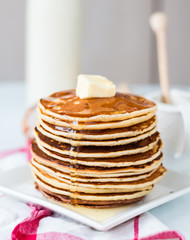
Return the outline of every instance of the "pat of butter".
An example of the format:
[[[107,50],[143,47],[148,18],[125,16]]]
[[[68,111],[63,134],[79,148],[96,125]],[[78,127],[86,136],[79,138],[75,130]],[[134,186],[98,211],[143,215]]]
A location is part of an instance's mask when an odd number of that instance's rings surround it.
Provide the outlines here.
[[[83,99],[92,98],[100,98],[111,97],[115,96],[116,90],[116,86],[111,81],[106,78],[102,76],[96,75],[88,75],[82,74],[78,76],[77,83],[76,94],[79,98]]]

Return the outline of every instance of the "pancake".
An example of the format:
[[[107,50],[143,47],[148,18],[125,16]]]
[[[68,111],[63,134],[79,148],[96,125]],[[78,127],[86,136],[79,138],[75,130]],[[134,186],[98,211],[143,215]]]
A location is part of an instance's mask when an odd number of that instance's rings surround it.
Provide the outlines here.
[[[74,157],[80,157],[107,158],[120,157],[118,156],[129,155],[139,153],[147,151],[155,146],[158,142],[160,138],[158,131],[151,136],[137,142],[123,145],[117,146],[102,146],[104,147],[98,146],[89,146],[75,147],[71,145],[62,143],[48,138],[39,132],[35,128],[35,137],[38,144],[39,148],[44,150],[44,148],[45,148],[51,151],[59,153],[64,155],[68,155]]]
[[[118,183],[110,184],[112,183],[93,184],[92,183],[88,184],[73,182],[72,185],[66,183],[53,178],[47,174],[43,174],[33,167],[33,172],[37,183],[47,189],[51,190],[53,192],[70,196],[76,194],[78,199],[101,200],[113,200],[120,199],[120,200],[125,198],[124,193],[128,193],[133,192],[142,191],[150,187],[160,180],[166,169],[161,166],[158,170],[154,172],[151,176],[144,179],[133,182],[122,183]],[[114,194],[114,198],[110,199],[112,198]]]
[[[109,140],[99,141],[98,140],[94,141],[90,141],[82,140],[84,141],[78,140],[74,140],[70,138],[68,138],[57,136],[44,129],[41,125],[38,125],[37,127],[37,131],[43,134],[43,135],[56,141],[69,144],[73,146],[114,146],[127,144],[141,140],[148,137],[152,135],[157,131],[156,127],[149,131],[145,133],[134,137],[122,138],[118,138],[113,140]]]
[[[150,172],[139,175],[122,176],[118,178],[119,177],[102,177],[104,178],[89,176],[91,177],[85,176],[80,176],[80,179],[77,171],[76,176],[72,176],[68,173],[62,172],[57,169],[49,167],[46,166],[39,163],[33,159],[31,161],[32,166],[36,167],[38,169],[42,172],[46,173],[57,179],[66,181],[68,183],[75,181],[84,182],[122,182],[135,181],[151,176],[152,174],[155,170],[150,171]]]
[[[35,137],[31,145],[32,158],[30,164],[36,185],[40,192],[45,196],[59,204],[66,203],[70,204],[96,208],[104,208],[120,206],[138,201],[148,194],[152,190],[154,186],[163,176],[166,170],[162,165],[163,154],[162,153],[162,141],[157,130],[157,122],[155,113],[157,108],[156,104],[142,97],[131,94],[126,94],[116,93],[115,97],[101,98],[81,99],[77,97],[74,90],[69,90],[55,93],[48,97],[40,100],[38,107],[38,121],[34,131]]]
[[[75,198],[86,200],[122,200],[126,198],[125,194],[143,191],[151,188],[154,184],[160,180],[165,172],[165,168],[161,166],[151,176],[144,179],[132,182],[118,183],[114,183],[114,184],[110,182],[106,184],[104,183],[100,184],[96,184],[88,183],[87,184],[75,182],[71,185],[59,180],[53,178],[47,174],[42,173],[35,168],[33,168],[34,177],[36,182],[45,189],[49,190],[54,193],[62,194],[67,196],[71,196],[75,195]]]
[[[101,167],[125,167],[137,165],[141,165],[150,162],[155,159],[161,154],[162,144],[161,139],[152,149],[146,152],[137,154],[129,155],[125,155],[120,157],[105,159],[107,158],[81,158],[79,157],[73,158],[69,156],[56,153],[57,152],[48,151],[47,149],[43,148],[43,150],[40,149],[36,142],[32,141],[32,149],[31,147],[33,157],[37,159],[41,159],[41,161],[43,161],[48,162],[46,161],[52,162],[59,165],[59,167],[64,166],[71,166],[74,160],[75,161],[76,161],[78,166],[82,165],[96,167],[96,166]]]
[[[156,111],[155,109],[155,111],[142,115],[132,118],[124,120],[119,121],[101,122],[88,122],[68,121],[61,121],[58,119],[48,115],[43,115],[45,114],[40,111],[38,111],[38,114],[39,118],[51,124],[64,127],[69,127],[75,130],[92,130],[107,129],[111,128],[112,129],[116,128],[129,127],[136,124],[141,123],[150,119],[155,115]]]
[[[131,137],[139,135],[149,131],[156,127],[157,121],[155,115],[154,117],[142,123],[138,124],[128,127],[111,129],[95,130],[75,130],[71,128],[63,127],[54,125],[44,121],[41,119],[39,119],[39,125],[40,125],[46,130],[51,133],[55,135],[73,139],[77,139],[100,140],[106,140],[119,138],[126,137]]]
[[[64,203],[69,203],[69,204],[82,206],[90,208],[110,208],[123,206],[130,203],[135,203],[133,202],[139,201],[152,190],[153,186],[151,189],[147,189],[139,195],[143,195],[140,197],[136,197],[137,194],[133,194],[132,198],[130,198],[130,193],[128,199],[117,201],[119,200],[113,201],[87,201],[78,199],[76,202],[76,200],[64,195],[52,193],[53,192],[49,191],[41,186],[37,183],[36,182],[36,186],[39,191],[46,197],[50,199],[54,202],[64,207]]]
[[[82,165],[73,165],[71,164],[68,166],[63,165],[59,167],[60,171],[68,173],[71,175],[77,172],[77,176],[81,176],[102,177],[108,177],[115,176],[113,177],[120,176],[126,176],[137,175],[149,172],[159,167],[161,163],[163,158],[163,154],[161,153],[157,158],[152,161],[147,163],[147,164],[138,165],[127,167],[93,167]],[[31,160],[42,164],[43,165],[48,166],[48,164],[51,168],[52,164],[51,163],[47,164],[42,161],[39,161],[39,159],[33,159]],[[57,169],[58,165],[55,165],[54,169]]]
[[[53,94],[46,98],[41,99],[39,103],[39,109],[45,113],[45,115],[49,115],[56,118],[63,120],[78,121],[103,121],[107,122],[111,121],[127,119],[146,114],[150,112],[154,112],[157,107],[155,103],[142,97],[131,94],[116,93],[114,97],[105,98],[101,98],[81,99],[76,96],[75,90],[70,90],[64,91],[57,92]]]

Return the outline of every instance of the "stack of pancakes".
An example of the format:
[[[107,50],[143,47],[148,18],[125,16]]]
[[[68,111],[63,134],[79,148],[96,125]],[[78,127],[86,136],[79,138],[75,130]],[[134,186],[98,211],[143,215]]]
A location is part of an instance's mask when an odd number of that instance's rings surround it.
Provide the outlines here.
[[[166,171],[162,164],[162,142],[156,128],[157,123],[155,114],[156,112],[156,104],[144,98],[130,94],[116,93],[115,97],[103,98],[80,99],[76,95],[75,90],[56,92],[48,97],[40,100],[38,107],[38,123],[35,129],[35,139],[32,143],[32,156],[31,165],[37,188],[47,197],[59,203],[68,203],[74,205],[80,205],[99,208],[104,208],[121,206],[141,199],[153,189],[155,183],[159,181]]]

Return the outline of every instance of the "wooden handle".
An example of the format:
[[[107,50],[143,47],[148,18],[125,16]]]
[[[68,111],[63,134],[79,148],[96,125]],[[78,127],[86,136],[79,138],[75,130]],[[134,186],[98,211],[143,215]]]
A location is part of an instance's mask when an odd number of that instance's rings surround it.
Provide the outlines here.
[[[150,25],[153,31],[155,32],[157,40],[157,48],[158,62],[158,66],[160,83],[162,94],[162,99],[164,103],[171,103],[170,98],[169,91],[169,87],[168,68],[167,54],[166,43],[166,39],[167,19],[166,15],[160,12],[156,12],[158,13],[154,13],[150,18]]]

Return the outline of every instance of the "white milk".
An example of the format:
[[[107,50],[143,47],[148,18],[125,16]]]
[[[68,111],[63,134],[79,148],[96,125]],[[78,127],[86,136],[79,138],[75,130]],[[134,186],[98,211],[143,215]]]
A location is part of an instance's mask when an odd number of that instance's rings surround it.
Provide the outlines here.
[[[26,8],[26,71],[27,93],[27,105],[30,106],[37,102],[40,98],[48,95],[56,91],[74,88],[76,87],[76,79],[79,72],[80,39],[81,23],[81,1],[75,0],[28,0]]]

